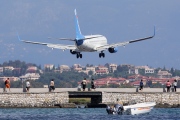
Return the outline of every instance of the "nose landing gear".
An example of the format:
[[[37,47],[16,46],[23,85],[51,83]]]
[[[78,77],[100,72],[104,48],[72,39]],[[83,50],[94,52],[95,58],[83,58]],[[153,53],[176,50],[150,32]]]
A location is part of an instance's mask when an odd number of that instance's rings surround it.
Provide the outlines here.
[[[100,54],[99,52],[99,58],[103,57],[104,58],[105,57],[105,53],[101,52]]]

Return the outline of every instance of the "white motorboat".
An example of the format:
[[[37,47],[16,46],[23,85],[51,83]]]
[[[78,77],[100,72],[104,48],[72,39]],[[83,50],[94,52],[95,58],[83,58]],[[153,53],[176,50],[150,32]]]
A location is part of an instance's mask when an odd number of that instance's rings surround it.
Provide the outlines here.
[[[120,104],[115,104],[113,107],[107,106],[106,110],[108,114],[113,114],[128,115],[135,115],[149,113],[153,108],[156,104],[155,102],[145,102],[143,103],[138,103],[131,105],[124,106]]]

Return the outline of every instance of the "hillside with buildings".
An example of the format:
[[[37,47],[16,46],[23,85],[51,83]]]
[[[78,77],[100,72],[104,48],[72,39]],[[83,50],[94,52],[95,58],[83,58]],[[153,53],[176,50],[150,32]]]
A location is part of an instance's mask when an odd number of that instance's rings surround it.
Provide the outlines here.
[[[62,65],[56,66],[52,64],[47,64],[43,65],[43,69],[39,64],[39,66],[35,64],[22,62],[18,60],[14,61],[11,61],[0,64],[0,84],[2,88],[4,86],[3,82],[8,78],[10,78],[12,87],[22,87],[22,83],[27,80],[31,80],[32,86],[33,87],[47,87],[51,79],[55,79],[56,87],[77,87],[80,83],[83,78],[87,78],[88,83],[90,84],[90,81],[93,77],[96,87],[135,87],[139,86],[140,79],[141,80],[143,80],[145,86],[148,87],[163,87],[167,80],[171,80],[170,81],[172,84],[175,79],[180,81],[180,70],[176,70],[172,68],[168,70],[169,69],[163,68],[154,68],[147,66],[137,66],[126,64],[122,64],[120,65],[108,63],[104,65],[92,65],[88,64],[85,66],[83,66],[79,64],[75,64],[71,66],[66,65]]]

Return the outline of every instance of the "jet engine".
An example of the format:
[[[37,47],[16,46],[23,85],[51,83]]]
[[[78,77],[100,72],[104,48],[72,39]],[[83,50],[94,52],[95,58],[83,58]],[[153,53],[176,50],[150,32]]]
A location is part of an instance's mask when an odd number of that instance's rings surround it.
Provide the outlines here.
[[[108,51],[111,53],[115,53],[119,50],[118,49],[117,47],[113,48],[108,48]]]
[[[71,50],[70,51],[71,54],[76,54],[78,52]]]

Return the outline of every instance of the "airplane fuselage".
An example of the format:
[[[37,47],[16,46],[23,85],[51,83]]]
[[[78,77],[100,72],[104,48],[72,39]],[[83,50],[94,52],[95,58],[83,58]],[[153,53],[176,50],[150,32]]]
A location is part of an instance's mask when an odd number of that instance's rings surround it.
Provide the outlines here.
[[[83,39],[82,44],[78,45],[76,42],[75,44],[79,51],[84,52],[92,52],[96,51],[96,48],[100,46],[107,45],[107,40],[105,36],[101,35],[88,35],[83,37],[88,40],[84,40]]]

